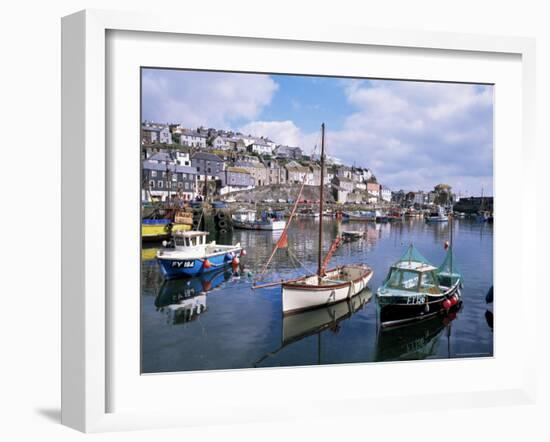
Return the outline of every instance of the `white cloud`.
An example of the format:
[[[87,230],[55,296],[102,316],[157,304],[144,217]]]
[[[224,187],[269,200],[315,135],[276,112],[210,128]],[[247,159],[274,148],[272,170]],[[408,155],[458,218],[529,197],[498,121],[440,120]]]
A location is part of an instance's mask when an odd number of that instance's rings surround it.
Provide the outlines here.
[[[217,127],[229,127],[231,122],[254,119],[260,114],[261,110],[271,102],[272,98],[278,87],[277,83],[267,75],[255,75],[211,72],[199,72],[175,70],[155,70],[144,70],[142,80],[143,118],[163,122],[180,122],[187,126],[194,127],[202,125]]]
[[[478,187],[483,183],[487,192],[492,192],[492,87],[460,84],[394,81],[366,81],[348,80],[342,83],[347,101],[354,107],[354,111],[346,117],[342,130],[328,132],[329,147],[347,162],[371,168],[383,183],[393,188],[429,189],[439,182],[448,182],[458,191],[460,186],[470,191],[480,193]]]

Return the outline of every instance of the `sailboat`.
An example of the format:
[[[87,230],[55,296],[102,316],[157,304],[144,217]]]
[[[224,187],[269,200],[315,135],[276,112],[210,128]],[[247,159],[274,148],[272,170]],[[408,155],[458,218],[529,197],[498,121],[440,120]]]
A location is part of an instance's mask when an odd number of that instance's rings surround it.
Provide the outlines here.
[[[336,237],[324,260],[322,251],[323,237],[324,169],[325,155],[325,127],[324,122],[321,127],[321,154],[320,158],[321,166],[319,212],[318,261],[318,266],[316,274],[307,274],[291,280],[278,282],[282,287],[282,306],[283,314],[297,313],[308,309],[330,305],[348,299],[364,290],[373,275],[373,270],[366,264],[349,264],[327,269],[328,264],[332,255],[342,243],[342,238]],[[262,273],[266,270],[277,249],[288,246],[287,231],[297,208],[297,203],[295,203],[289,220],[281,237],[277,243]],[[265,287],[273,284],[256,285],[256,288]],[[296,201],[300,201],[303,185]]]

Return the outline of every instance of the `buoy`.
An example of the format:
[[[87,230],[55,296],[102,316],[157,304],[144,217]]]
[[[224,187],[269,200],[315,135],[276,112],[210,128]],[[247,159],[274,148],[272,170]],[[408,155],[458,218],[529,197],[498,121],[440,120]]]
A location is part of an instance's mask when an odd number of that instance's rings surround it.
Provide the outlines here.
[[[206,270],[207,269],[211,268],[212,264],[211,263],[208,259],[205,259],[203,262],[203,266]]]
[[[444,244],[444,248],[446,251],[449,247],[449,242],[447,241],[446,240]]]
[[[241,252],[241,256],[246,256],[247,253],[245,249],[242,249]]]
[[[232,265],[236,266],[237,265],[239,264],[239,259],[238,257],[234,257],[232,261]]]
[[[211,290],[211,282],[209,281],[204,281],[202,285],[203,287],[203,291],[207,292]]]
[[[452,307],[453,306],[457,304],[458,302],[458,297],[455,295],[454,295],[450,298],[451,302]]]
[[[447,310],[452,306],[450,305],[452,305],[450,300],[449,299],[445,299],[442,304],[443,308]]]

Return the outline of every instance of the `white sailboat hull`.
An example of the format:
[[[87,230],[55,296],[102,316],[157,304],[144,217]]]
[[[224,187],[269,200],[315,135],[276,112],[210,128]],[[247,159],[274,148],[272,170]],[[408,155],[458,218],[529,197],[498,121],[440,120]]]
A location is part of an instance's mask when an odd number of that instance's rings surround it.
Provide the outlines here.
[[[327,271],[327,276],[323,277],[319,285],[317,275],[305,277],[297,281],[290,283],[286,283],[282,285],[282,301],[283,313],[286,314],[297,312],[322,306],[330,305],[350,298],[365,289],[373,274],[372,270],[366,266],[344,266],[337,269]],[[342,279],[343,273],[347,273],[351,275],[348,280]]]

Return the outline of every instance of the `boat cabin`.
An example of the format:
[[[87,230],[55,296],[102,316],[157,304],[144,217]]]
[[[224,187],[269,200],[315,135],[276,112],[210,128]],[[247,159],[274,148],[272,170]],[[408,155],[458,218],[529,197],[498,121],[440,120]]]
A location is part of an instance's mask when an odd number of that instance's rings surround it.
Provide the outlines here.
[[[206,239],[209,232],[197,231],[176,231],[173,236],[174,240],[174,244],[175,248],[180,250],[187,249],[191,249],[203,248],[207,246]]]
[[[244,209],[245,210],[240,210],[234,213],[233,216],[233,220],[237,221],[238,222],[255,222],[256,220],[256,211],[252,210],[248,210]]]
[[[417,293],[439,294],[441,291],[436,267],[425,263],[412,261],[404,261],[392,266],[389,274],[383,287],[393,291],[401,291]]]

